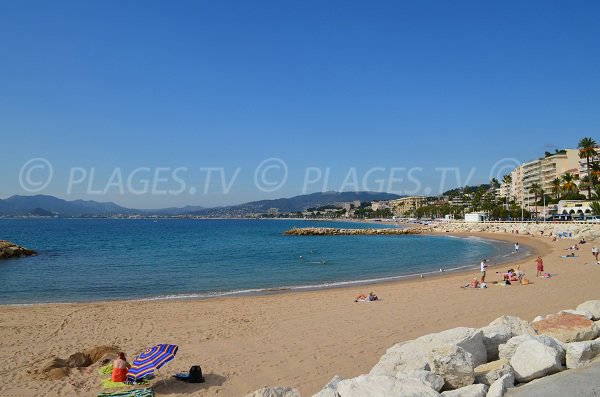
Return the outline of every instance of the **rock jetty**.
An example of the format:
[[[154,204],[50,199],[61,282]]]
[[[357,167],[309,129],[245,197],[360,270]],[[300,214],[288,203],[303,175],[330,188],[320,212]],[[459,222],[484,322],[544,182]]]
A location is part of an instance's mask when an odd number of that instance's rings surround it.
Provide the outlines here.
[[[460,327],[399,343],[389,348],[368,374],[349,379],[343,379],[337,375],[313,397],[422,397],[426,396],[465,397],[502,397],[511,393],[510,389],[544,377],[552,378],[553,374],[589,366],[600,360],[600,300],[584,302],[576,308],[537,318],[531,323],[512,316],[502,316],[481,329]],[[299,390],[288,387],[268,387],[254,392],[245,397],[301,397]]]
[[[374,228],[356,229],[320,227],[306,227],[304,228],[293,228],[283,233],[286,235],[315,236],[348,235],[409,235],[422,234],[424,229],[411,228],[407,229],[395,228]]]
[[[9,241],[4,240],[0,240],[0,259],[18,258],[18,257],[38,255],[35,251],[19,246]]]

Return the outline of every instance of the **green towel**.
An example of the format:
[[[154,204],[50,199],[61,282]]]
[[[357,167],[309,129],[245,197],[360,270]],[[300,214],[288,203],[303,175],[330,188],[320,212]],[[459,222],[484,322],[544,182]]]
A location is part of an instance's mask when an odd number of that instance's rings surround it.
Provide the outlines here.
[[[145,388],[143,389],[136,389],[128,391],[117,392],[111,393],[99,393],[97,397],[154,397],[154,393],[153,389],[149,388]]]

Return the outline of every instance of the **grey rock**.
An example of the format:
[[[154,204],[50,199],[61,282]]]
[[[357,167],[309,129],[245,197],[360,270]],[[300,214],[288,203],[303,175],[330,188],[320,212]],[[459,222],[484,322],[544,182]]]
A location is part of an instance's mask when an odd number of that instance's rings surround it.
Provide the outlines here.
[[[499,355],[500,359],[509,361],[520,344],[529,340],[535,340],[555,349],[559,352],[559,358],[562,364],[565,364],[566,344],[553,337],[545,335],[520,335],[512,338],[505,344],[499,346]]]
[[[592,341],[575,342],[567,344],[566,359],[566,364],[568,369],[577,368],[586,365],[592,362],[596,357],[600,355],[600,339]]]
[[[338,393],[340,397],[396,397],[400,396],[405,397],[439,397],[439,393],[418,381],[408,379],[402,381],[392,376],[382,375],[362,375],[358,377],[341,381],[338,385]]]
[[[576,309],[582,311],[586,311],[592,314],[593,318],[593,320],[600,320],[600,300],[591,300],[583,303],[579,305]]]
[[[398,379],[403,380],[409,379],[416,380],[421,382],[427,386],[439,392],[442,388],[445,382],[443,377],[426,370],[411,370],[404,373],[398,373],[396,376]]]
[[[509,374],[505,374],[494,382],[490,387],[486,396],[487,397],[503,397],[509,388],[513,387],[515,379],[513,373]]]
[[[338,384],[343,380],[339,375],[335,375],[328,384],[325,385],[322,390],[317,393],[318,394],[313,395],[313,397],[338,397],[337,390]]]
[[[301,397],[300,393],[297,389],[289,387],[269,387],[267,388],[260,389],[249,394],[245,397]]]
[[[560,352],[555,348],[549,346],[537,340],[527,340],[519,345],[510,360],[510,364],[514,370],[516,380],[521,383],[526,382],[554,373],[558,372],[563,369],[560,358]]]
[[[484,384],[490,386],[497,380],[505,375],[509,374],[514,376],[514,372],[512,368],[506,360],[498,360],[493,362],[487,363],[475,368],[475,383]]]
[[[459,389],[448,391],[443,392],[440,396],[447,397],[486,397],[488,389],[488,385],[478,384],[473,384]]]
[[[498,349],[499,345],[506,343],[508,340],[514,336],[512,329],[508,324],[497,324],[495,325],[491,325],[481,328],[481,330],[483,333],[483,342],[485,346],[487,354],[487,361],[491,361],[499,359],[499,354]]]
[[[435,348],[429,353],[429,365],[432,372],[444,378],[445,382],[443,386],[444,390],[449,390],[458,389],[473,384],[474,380],[474,366],[471,354],[459,346],[450,344],[446,344]]]
[[[491,326],[498,325],[507,325],[511,330],[514,336],[522,335],[527,334],[532,335],[536,335],[537,331],[531,326],[531,324],[515,316],[502,316],[492,321],[489,325]]]

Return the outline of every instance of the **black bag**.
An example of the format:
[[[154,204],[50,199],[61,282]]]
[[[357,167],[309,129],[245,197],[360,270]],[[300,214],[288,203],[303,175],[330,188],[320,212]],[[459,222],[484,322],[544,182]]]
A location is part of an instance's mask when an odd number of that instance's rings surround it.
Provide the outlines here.
[[[188,380],[189,383],[204,383],[204,379],[202,373],[201,367],[197,365],[195,365],[190,368]]]

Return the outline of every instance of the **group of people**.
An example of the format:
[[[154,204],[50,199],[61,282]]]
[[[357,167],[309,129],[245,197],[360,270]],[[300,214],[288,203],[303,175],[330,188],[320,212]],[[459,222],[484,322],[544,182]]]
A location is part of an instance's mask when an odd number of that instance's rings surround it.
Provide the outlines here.
[[[375,293],[371,292],[367,295],[363,294],[362,293],[358,295],[354,301],[355,302],[364,302],[375,301],[379,300],[379,299]]]

